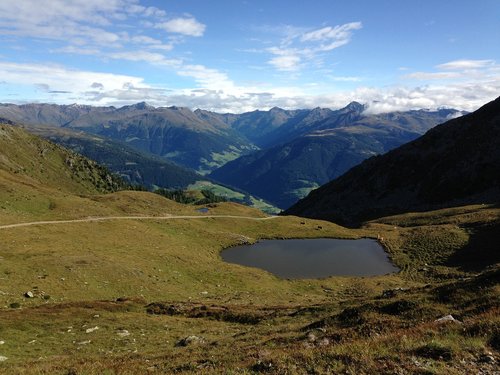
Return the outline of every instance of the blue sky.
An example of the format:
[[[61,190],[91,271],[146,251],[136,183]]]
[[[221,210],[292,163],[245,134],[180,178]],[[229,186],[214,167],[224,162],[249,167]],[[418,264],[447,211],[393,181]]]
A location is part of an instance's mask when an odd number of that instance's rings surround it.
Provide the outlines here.
[[[225,112],[240,112],[277,106],[285,108],[342,107],[354,100],[367,104],[372,112],[423,108],[452,107],[471,111],[500,95],[500,0],[457,1],[405,0],[358,1],[312,0],[307,1],[193,0],[174,1],[120,0],[0,0],[0,102],[47,102],[63,104],[122,105],[144,101],[156,106],[176,105]]]

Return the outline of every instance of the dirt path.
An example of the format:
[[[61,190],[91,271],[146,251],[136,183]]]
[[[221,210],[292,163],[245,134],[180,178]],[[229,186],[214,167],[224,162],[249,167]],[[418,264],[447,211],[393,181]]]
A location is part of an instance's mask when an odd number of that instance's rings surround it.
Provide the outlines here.
[[[253,217],[230,215],[171,215],[169,216],[120,216],[98,217],[91,217],[83,219],[56,220],[50,221],[41,221],[20,223],[14,224],[0,225],[0,229],[4,229],[42,225],[51,225],[58,224],[77,223],[94,222],[116,220],[161,220],[184,219],[193,219],[216,218],[229,218],[234,219],[257,220],[257,221],[273,219],[278,216],[260,217]]]

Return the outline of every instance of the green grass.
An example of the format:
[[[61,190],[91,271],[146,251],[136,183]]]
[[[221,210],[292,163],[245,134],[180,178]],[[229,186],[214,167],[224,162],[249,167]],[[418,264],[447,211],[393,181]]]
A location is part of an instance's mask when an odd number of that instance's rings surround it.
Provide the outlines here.
[[[428,267],[443,267],[450,278],[437,277],[413,268],[424,261],[441,263],[441,257],[428,257],[424,251],[421,259],[407,252],[409,247],[390,248],[394,259],[407,259],[407,271],[396,275],[365,278],[334,277],[321,280],[281,280],[263,271],[222,262],[218,254],[222,248],[244,241],[254,241],[260,238],[327,237],[353,238],[381,234],[389,238],[400,236],[418,252],[420,248],[409,238],[419,238],[427,226],[388,229],[386,224],[373,223],[361,230],[351,230],[328,223],[293,217],[282,217],[269,221],[238,220],[221,218],[161,221],[116,221],[9,229],[2,232],[1,288],[0,339],[5,342],[0,351],[8,360],[0,364],[0,370],[22,373],[67,373],[72,369],[77,373],[188,373],[233,371],[247,373],[270,370],[277,373],[330,372],[380,373],[384,372],[454,374],[493,368],[479,359],[484,352],[497,350],[492,345],[500,327],[498,270],[460,279],[450,276],[459,271],[432,263]],[[193,213],[193,209],[145,192],[123,192],[86,198],[111,212],[142,211],[146,213]],[[212,208],[213,213],[262,216],[258,211],[231,203],[224,203]],[[201,337],[203,342],[185,347],[175,346],[178,341],[190,335]],[[445,236],[446,226],[417,243],[425,245]],[[158,315],[147,312],[150,302],[173,307]],[[463,323],[436,324],[435,319],[451,313]],[[393,296],[383,297],[383,290],[398,288]],[[28,290],[35,291],[35,298],[29,299],[22,295]],[[21,308],[8,307],[17,302]],[[87,328],[99,329],[86,334]]]

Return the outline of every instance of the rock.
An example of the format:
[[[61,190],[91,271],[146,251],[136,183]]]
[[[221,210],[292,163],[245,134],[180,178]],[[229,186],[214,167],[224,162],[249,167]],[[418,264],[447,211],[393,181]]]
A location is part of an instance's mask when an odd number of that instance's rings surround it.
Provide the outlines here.
[[[403,292],[408,290],[408,288],[398,287],[399,288],[392,289],[388,289],[383,291],[381,295],[381,298],[392,298],[396,296],[399,292]]]
[[[392,290],[384,290],[382,293],[381,298],[392,298],[396,296],[397,294],[397,292],[396,291],[391,289]]]
[[[77,345],[86,345],[92,342],[90,341],[92,340],[86,340],[84,341],[78,342]]]
[[[26,292],[25,292],[24,296],[27,298],[34,298],[34,293],[32,291],[28,291]]]
[[[312,332],[309,332],[307,335],[307,340],[310,342],[315,342],[317,340],[317,336]]]
[[[1,340],[0,341],[0,345],[4,345],[5,343],[5,341]]]
[[[185,347],[189,345],[198,344],[202,344],[206,341],[203,338],[193,335],[189,336],[188,336],[178,341],[175,345],[177,347]]]
[[[480,356],[479,361],[483,363],[493,364],[496,362],[495,358],[491,352],[488,352]]]
[[[87,333],[91,333],[99,329],[98,325],[97,327],[96,325],[95,327],[86,329],[86,333],[89,334]]]
[[[460,324],[462,324],[463,323],[457,320],[450,314],[442,317],[434,321],[438,323],[454,322]]]
[[[318,343],[319,346],[326,346],[330,345],[330,339],[325,337],[321,339]]]
[[[271,372],[273,368],[274,367],[272,362],[270,361],[264,361],[258,360],[251,368],[253,371],[261,373],[262,372]]]
[[[6,361],[8,358],[9,357],[1,356],[0,357],[0,362]]]
[[[117,332],[117,335],[121,337],[126,337],[130,335],[130,332],[129,331],[124,329],[125,330],[119,330],[121,331]]]

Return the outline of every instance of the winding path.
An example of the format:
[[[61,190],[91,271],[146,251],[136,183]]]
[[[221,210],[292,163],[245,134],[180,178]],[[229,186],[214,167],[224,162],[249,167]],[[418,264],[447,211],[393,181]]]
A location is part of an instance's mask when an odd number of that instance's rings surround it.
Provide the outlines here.
[[[40,221],[20,223],[14,224],[0,225],[0,229],[6,229],[22,227],[44,225],[65,224],[74,223],[97,222],[115,220],[160,220],[183,219],[225,218],[237,219],[254,220],[259,221],[277,218],[277,216],[259,217],[254,217],[231,215],[171,215],[167,216],[120,216],[98,217],[91,217],[83,219],[54,220],[52,221]]]

